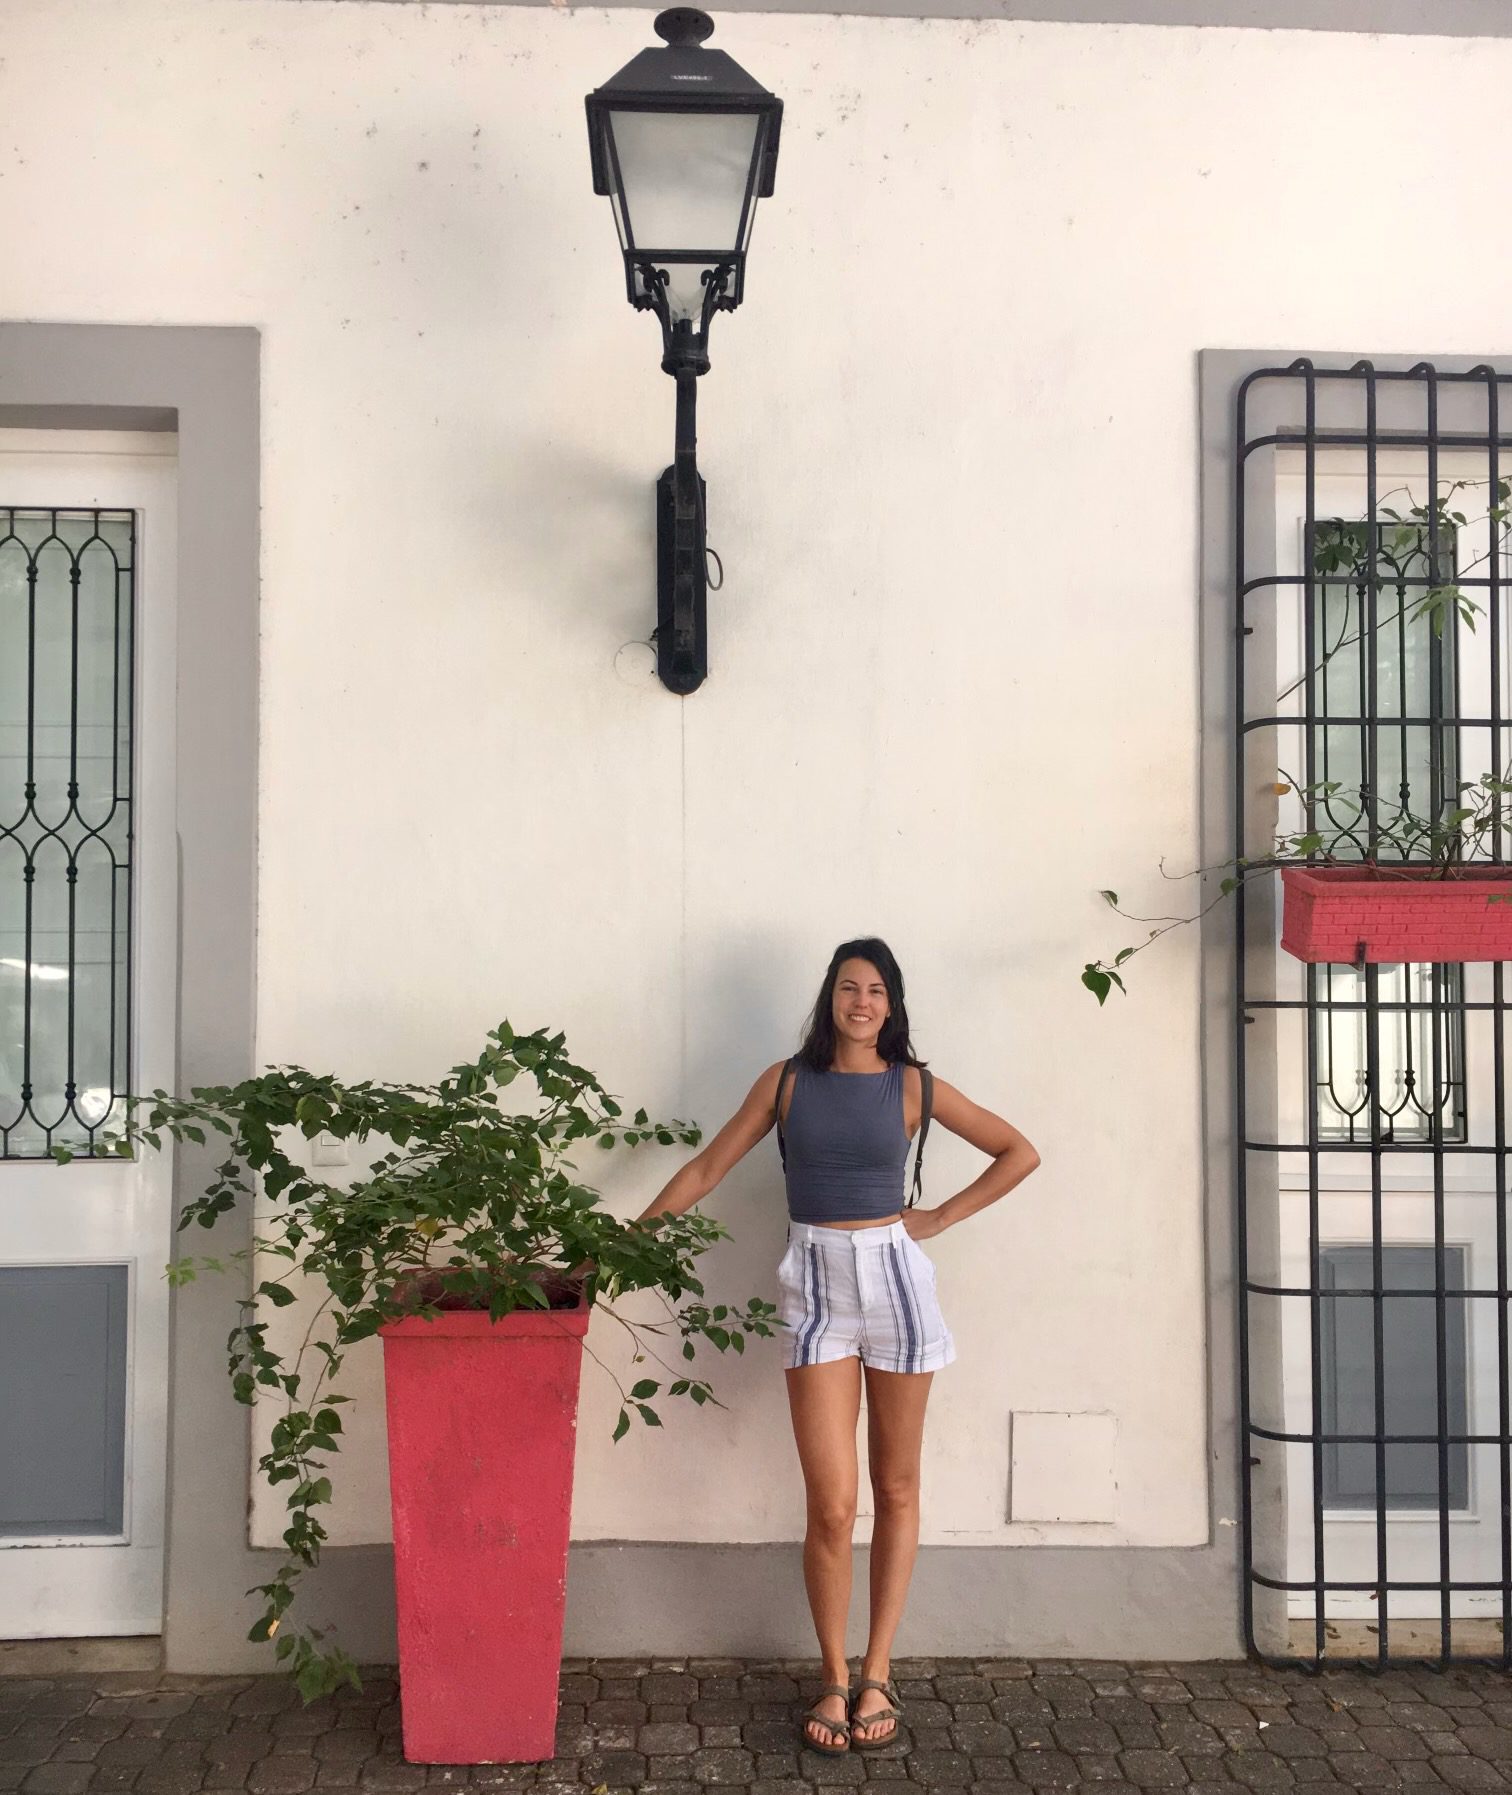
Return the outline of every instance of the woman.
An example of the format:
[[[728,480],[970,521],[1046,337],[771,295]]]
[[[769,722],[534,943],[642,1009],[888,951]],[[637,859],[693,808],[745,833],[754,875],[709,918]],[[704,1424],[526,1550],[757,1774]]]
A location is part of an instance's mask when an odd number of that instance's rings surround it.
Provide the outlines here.
[[[842,943],[831,959],[795,1063],[777,1062],[760,1075],[736,1115],[673,1177],[638,1219],[683,1212],[709,1194],[775,1123],[781,1084],[780,1139],[785,1135],[789,1231],[778,1275],[785,1369],[792,1421],[806,1490],[805,1582],[821,1654],[825,1690],[804,1719],[804,1744],[831,1755],[882,1748],[894,1740],[902,1705],[889,1676],[891,1650],[918,1550],[921,1431],[934,1371],[955,1359],[954,1344],[936,1302],[933,1267],[919,1243],[974,1214],[1018,1184],[1041,1162],[1018,1130],[939,1079],[933,1085],[933,1117],[994,1160],[975,1181],[948,1201],[929,1209],[903,1207],[904,1163],[922,1117],[922,1065],[911,1045],[902,974],[884,941],[865,938]],[[856,1439],[863,1374],[868,1408],[870,1475],[875,1515],[870,1556],[870,1632],[853,1704],[845,1646],[858,1482]]]

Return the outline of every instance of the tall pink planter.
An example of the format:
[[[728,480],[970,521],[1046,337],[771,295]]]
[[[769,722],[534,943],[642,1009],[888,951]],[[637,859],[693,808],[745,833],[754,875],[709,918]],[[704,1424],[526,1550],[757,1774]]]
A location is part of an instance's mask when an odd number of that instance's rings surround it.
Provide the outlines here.
[[[412,1763],[459,1764],[542,1761],[554,1756],[578,1395],[588,1306],[574,1310],[518,1311],[492,1323],[486,1313],[463,1311],[403,1319],[382,1328],[395,1560],[404,1756]]]

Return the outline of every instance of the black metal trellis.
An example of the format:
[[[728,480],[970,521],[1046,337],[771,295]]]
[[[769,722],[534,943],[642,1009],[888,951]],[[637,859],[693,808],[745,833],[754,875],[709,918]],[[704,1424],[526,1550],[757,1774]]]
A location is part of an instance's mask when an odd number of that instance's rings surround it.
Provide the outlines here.
[[[132,1020],[134,757],[135,512],[126,509],[0,507],[0,901],[0,1160],[42,1159],[57,1141],[78,1148],[93,1143],[110,1121],[129,1079]],[[50,962],[39,957],[38,935],[62,937],[63,951]],[[65,1000],[43,1009],[42,983],[62,982]],[[108,937],[93,958],[79,951],[84,934]],[[94,606],[94,634],[81,633],[81,607]],[[81,874],[96,914],[80,916]],[[80,1096],[92,1092],[94,1114],[83,1113]]]
[[[1307,965],[1294,998],[1255,972],[1274,963],[1274,912],[1243,883],[1236,891],[1235,1026],[1243,1635],[1249,1652],[1275,1665],[1314,1669],[1362,1654],[1336,1646],[1342,1596],[1373,1600],[1373,1664],[1477,1662],[1512,1668],[1512,1397],[1509,1392],[1504,966],[1436,965],[1401,969],[1402,996],[1382,995],[1383,967],[1344,971]],[[1357,739],[1363,856],[1411,864],[1428,856],[1381,839],[1393,807],[1439,816],[1453,800],[1468,737],[1479,736],[1492,768],[1507,777],[1509,741],[1503,705],[1505,522],[1490,516],[1484,571],[1456,566],[1453,527],[1440,508],[1442,454],[1475,452],[1493,506],[1512,458],[1500,418],[1510,375],[1485,365],[1466,371],[1317,366],[1302,360],[1249,374],[1238,391],[1235,440],[1234,857],[1274,857],[1255,798],[1262,731],[1278,737],[1275,791],[1325,780],[1340,742]],[[1427,645],[1427,708],[1409,702],[1405,634],[1397,649],[1396,705],[1380,680],[1382,630],[1408,613],[1408,594],[1450,585],[1474,595],[1489,642],[1487,689],[1466,692],[1461,679],[1458,612]],[[1385,503],[1377,473],[1382,450],[1422,452],[1427,511],[1414,551],[1427,565],[1399,580],[1404,602],[1382,618]],[[1384,1218],[1386,1166],[1428,1159],[1433,1231],[1408,1247],[1433,1259],[1433,1284],[1391,1281]],[[1317,551],[1330,526],[1359,544],[1364,568],[1351,567],[1359,635],[1352,710],[1331,705],[1327,578]],[[1265,451],[1301,451],[1303,487],[1301,571],[1287,571],[1249,515]],[[1368,1577],[1330,1575],[1332,1520],[1326,1492],[1353,1448],[1350,1488],[1373,1460],[1373,1569]],[[1465,1279],[1446,1235],[1446,1165],[1457,1166],[1494,1213],[1495,1279]],[[1284,1139],[1285,1094],[1267,1110],[1251,1098],[1255,1024],[1301,1034],[1300,1139]],[[1477,1447],[1495,1449],[1497,1489],[1482,1491],[1478,1526],[1495,1526],[1495,1576],[1455,1576],[1450,1527]],[[1344,1303],[1370,1303],[1370,1426],[1340,1427],[1337,1389],[1324,1385],[1330,1352],[1335,1377]],[[1392,1426],[1396,1395],[1386,1372],[1432,1303],[1433,1430]],[[1306,1165],[1306,1281],[1254,1275],[1251,1237],[1284,1239],[1282,1165]],[[1406,1508],[1425,1506],[1420,1491],[1393,1507],[1390,1477],[1416,1451],[1419,1472],[1430,1455],[1436,1575],[1396,1575]],[[1322,1214],[1340,1173],[1364,1167],[1369,1172],[1368,1276],[1341,1276],[1341,1267],[1367,1268],[1365,1243],[1329,1241]],[[1254,701],[1287,604],[1301,604],[1301,708]],[[1318,514],[1319,452],[1342,448],[1364,453],[1360,515],[1331,522]],[[1487,1375],[1466,1345],[1477,1303],[1490,1302],[1496,1315],[1496,1428],[1475,1430],[1468,1382]],[[1330,1136],[1322,1096],[1336,1076],[1332,1030],[1363,1022],[1364,1063]],[[1280,1417],[1257,1417],[1266,1393],[1256,1365],[1266,1349],[1278,1365],[1302,1357],[1285,1342],[1306,1328],[1307,1416],[1282,1373]],[[1438,1653],[1392,1649],[1406,1618],[1391,1598],[1416,1595],[1437,1613]],[[1490,1035],[1490,1092],[1477,1113],[1465,1067],[1467,1021]],[[1268,1452],[1281,1469],[1264,1487],[1273,1545],[1279,1507],[1282,1563],[1261,1565],[1255,1482]],[[1250,434],[1248,420],[1257,381],[1275,382],[1285,423]],[[1297,1457],[1309,1463],[1310,1552],[1293,1547]],[[1261,1593],[1287,1616],[1285,1651],[1261,1646],[1255,1604]],[[1383,1087],[1383,1022],[1407,1045],[1394,1105]],[[1496,1649],[1456,1649],[1455,1631],[1467,1621],[1491,1629]],[[1290,1602],[1311,1608],[1311,1655],[1300,1649]],[[1507,859],[1499,796],[1486,859]],[[1382,750],[1396,738],[1396,789],[1383,790]],[[1426,749],[1426,770],[1413,791],[1408,765]],[[1498,1600],[1467,1615],[1463,1599],[1475,1592]],[[1270,1335],[1256,1302],[1274,1303]],[[1406,1555],[1421,1548],[1421,1519]]]

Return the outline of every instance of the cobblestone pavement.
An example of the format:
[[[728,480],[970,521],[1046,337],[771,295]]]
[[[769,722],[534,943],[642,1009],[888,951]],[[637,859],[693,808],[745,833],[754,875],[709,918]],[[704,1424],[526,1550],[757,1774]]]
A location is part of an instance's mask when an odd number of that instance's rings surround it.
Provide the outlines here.
[[[365,1687],[304,1708],[284,1677],[199,1678],[126,1672],[0,1677],[0,1791],[61,1795],[124,1791],[163,1795],[245,1791],[252,1795],[299,1795],[324,1788],[393,1795],[440,1783],[494,1789],[543,1784],[657,1795],[800,1795],[867,1782],[994,1795],[1096,1784],[1103,1795],[1178,1788],[1235,1794],[1317,1783],[1365,1789],[1428,1785],[1475,1791],[1512,1785],[1512,1678],[1493,1669],[1276,1671],[1246,1663],[1167,1664],[897,1659],[893,1668],[908,1715],[903,1736],[884,1753],[829,1758],[800,1748],[797,1716],[819,1687],[813,1664],[694,1659],[642,1661],[568,1661],[562,1669],[557,1759],[541,1765],[425,1768],[402,1761],[397,1685],[390,1669],[367,1673]]]

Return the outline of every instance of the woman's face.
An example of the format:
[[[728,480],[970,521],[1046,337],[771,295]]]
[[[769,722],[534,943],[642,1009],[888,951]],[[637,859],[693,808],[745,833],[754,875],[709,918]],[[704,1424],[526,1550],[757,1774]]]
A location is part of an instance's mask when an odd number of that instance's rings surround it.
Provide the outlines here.
[[[837,974],[832,999],[832,1014],[837,1035],[857,1045],[874,1046],[890,1011],[885,983],[876,967],[864,959],[852,958],[842,962]]]

